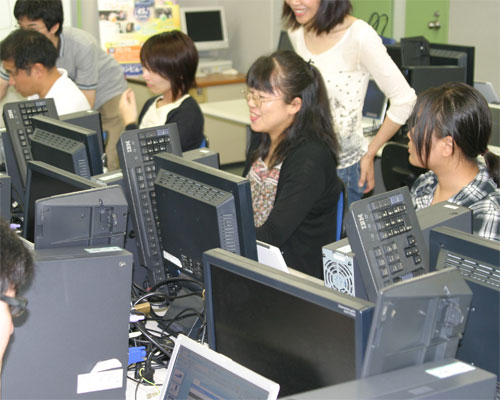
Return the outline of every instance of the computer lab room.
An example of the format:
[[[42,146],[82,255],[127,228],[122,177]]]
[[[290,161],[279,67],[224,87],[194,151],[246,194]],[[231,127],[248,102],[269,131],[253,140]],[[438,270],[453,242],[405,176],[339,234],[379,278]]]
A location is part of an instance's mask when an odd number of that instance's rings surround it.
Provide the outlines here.
[[[0,399],[94,399],[99,400],[252,399],[500,399],[500,2],[496,0],[210,0],[0,0],[0,245]]]

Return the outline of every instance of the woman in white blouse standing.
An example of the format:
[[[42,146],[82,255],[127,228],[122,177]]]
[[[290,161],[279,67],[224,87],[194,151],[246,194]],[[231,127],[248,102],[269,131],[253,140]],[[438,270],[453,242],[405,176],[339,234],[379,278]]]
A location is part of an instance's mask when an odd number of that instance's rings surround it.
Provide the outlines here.
[[[399,129],[405,123],[411,112],[416,100],[415,91],[411,88],[398,68],[387,53],[386,49],[376,31],[365,22],[350,15],[352,6],[349,0],[284,0],[282,18],[296,52],[306,60],[310,60],[321,71],[328,91],[335,128],[339,135],[341,150],[338,167],[338,175],[347,185],[349,203],[359,199],[374,188],[374,158],[377,152]],[[362,120],[362,110],[370,76],[374,79],[378,86],[391,101],[385,120],[370,143],[363,137]]]

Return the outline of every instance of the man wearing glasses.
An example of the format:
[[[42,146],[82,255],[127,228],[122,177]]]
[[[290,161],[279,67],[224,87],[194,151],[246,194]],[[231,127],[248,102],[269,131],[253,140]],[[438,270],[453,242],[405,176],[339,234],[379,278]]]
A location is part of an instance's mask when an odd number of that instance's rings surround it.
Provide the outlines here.
[[[7,347],[10,337],[14,329],[12,318],[20,316],[26,310],[26,299],[15,297],[18,289],[27,283],[31,278],[33,274],[33,262],[31,254],[14,231],[10,227],[4,219],[0,218],[0,373],[1,371],[3,356]]]

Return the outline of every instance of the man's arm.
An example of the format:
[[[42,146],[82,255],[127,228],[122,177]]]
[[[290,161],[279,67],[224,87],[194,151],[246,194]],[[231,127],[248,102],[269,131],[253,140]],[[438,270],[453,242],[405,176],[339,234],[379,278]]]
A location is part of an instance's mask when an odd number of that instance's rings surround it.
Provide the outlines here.
[[[96,96],[96,90],[81,90],[87,99],[92,109],[93,108],[94,108]],[[1,95],[1,91],[0,93]]]

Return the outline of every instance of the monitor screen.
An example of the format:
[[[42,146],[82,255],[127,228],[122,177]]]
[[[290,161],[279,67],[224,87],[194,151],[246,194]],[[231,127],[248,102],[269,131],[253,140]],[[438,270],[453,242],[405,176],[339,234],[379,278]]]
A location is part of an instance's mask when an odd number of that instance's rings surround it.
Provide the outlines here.
[[[362,113],[363,117],[366,117],[378,120],[381,124],[385,116],[385,112],[387,107],[387,99],[384,93],[380,90],[378,86],[374,80],[370,79],[368,85],[366,94]]]
[[[239,240],[239,247],[241,255],[253,260],[257,260],[257,256],[256,235],[254,223],[250,183],[248,179],[192,161],[164,152],[154,156],[155,167],[156,171],[162,169],[188,178],[203,184],[208,185],[231,194],[234,198]]]
[[[75,124],[44,116],[37,116],[32,118],[34,130],[39,129],[43,131],[82,143],[84,147],[90,169],[90,176],[98,175],[103,173],[102,150],[99,142],[100,140],[98,132],[80,126]],[[50,163],[48,161],[41,160]]]
[[[372,317],[374,304],[326,289],[320,280],[314,281],[283,272],[220,249],[213,249],[204,253],[204,270],[206,298],[206,315],[209,344],[211,348],[250,369],[280,384],[280,396],[286,396],[355,379],[360,376],[364,352]]]
[[[181,30],[185,33],[193,40],[198,51],[212,50],[228,48],[229,44],[226,26],[224,8],[221,6],[211,6],[209,7],[195,7],[181,8]]]
[[[430,273],[382,288],[379,292],[364,361],[362,376],[367,377],[425,363],[454,357],[466,323],[472,297],[472,292],[458,271],[454,268]]]
[[[35,201],[34,241],[35,249],[68,247],[111,246],[123,247],[127,226],[128,204],[122,189],[119,185],[104,187],[63,194],[41,199]]]
[[[43,162],[37,161],[28,161],[26,192],[24,206],[24,217],[23,234],[26,239],[32,242],[34,241],[35,204],[36,200],[60,194],[74,192],[94,188],[102,187],[103,183],[98,183],[71,173]]]

